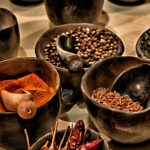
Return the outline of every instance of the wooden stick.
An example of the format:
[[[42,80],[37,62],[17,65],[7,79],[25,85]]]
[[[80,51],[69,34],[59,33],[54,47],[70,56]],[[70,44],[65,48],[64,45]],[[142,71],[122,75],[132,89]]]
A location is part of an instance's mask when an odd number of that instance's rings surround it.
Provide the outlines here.
[[[55,150],[55,147],[54,146],[56,134],[58,125],[58,121],[57,120],[54,128],[54,131],[52,131],[52,140],[51,144],[49,148],[49,150]]]
[[[29,150],[31,150],[29,139],[28,132],[27,134],[27,129],[24,129],[25,137],[26,135],[27,148]]]
[[[67,132],[70,127],[68,126],[64,133],[61,141],[59,145],[58,150],[61,150],[62,145],[65,139]]]

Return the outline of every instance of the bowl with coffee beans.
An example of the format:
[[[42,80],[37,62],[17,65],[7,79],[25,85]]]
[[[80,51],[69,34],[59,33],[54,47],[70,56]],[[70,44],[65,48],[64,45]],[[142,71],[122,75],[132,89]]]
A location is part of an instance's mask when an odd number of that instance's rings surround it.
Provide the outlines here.
[[[125,144],[133,144],[142,142],[150,139],[150,131],[149,127],[150,121],[149,117],[150,111],[149,86],[150,88],[150,61],[136,57],[130,56],[119,56],[117,57],[112,57],[96,63],[91,67],[88,70],[84,75],[81,82],[81,90],[84,96],[85,103],[89,114],[94,123],[98,130],[109,137],[113,140]]]
[[[138,56],[138,57],[147,58],[145,59],[150,59],[150,28],[143,33],[141,35],[138,40],[136,44],[136,52]]]
[[[59,72],[62,85],[62,104],[63,102],[62,109],[64,111],[68,111],[82,96],[80,86],[81,79],[87,69],[92,66],[95,62],[100,61],[109,57],[115,56],[122,55],[124,51],[124,46],[122,40],[114,33],[110,30],[104,27],[98,25],[85,23],[76,23],[72,24],[68,24],[56,26],[50,29],[43,33],[39,39],[36,44],[35,49],[36,56],[45,60],[54,65]]]

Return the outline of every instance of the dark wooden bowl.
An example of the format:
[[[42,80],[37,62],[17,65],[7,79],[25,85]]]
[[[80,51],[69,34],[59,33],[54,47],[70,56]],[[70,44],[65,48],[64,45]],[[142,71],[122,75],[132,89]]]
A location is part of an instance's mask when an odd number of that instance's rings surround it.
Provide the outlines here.
[[[65,69],[58,67],[55,66],[60,75],[61,83],[63,89],[72,89],[73,93],[73,94],[72,98],[71,96],[65,100],[63,98],[62,103],[62,112],[65,112],[71,109],[74,104],[78,102],[81,97],[81,93],[80,86],[81,79],[84,73],[88,68],[84,68],[84,71],[75,72],[71,72],[67,69]],[[98,25],[85,23],[76,23],[74,24],[70,24],[60,25],[48,30],[42,34],[38,41],[37,42],[35,48],[35,53],[38,58],[44,59],[44,51],[43,51],[46,45],[50,43],[52,40],[53,39],[62,33],[69,31],[77,27],[82,27],[97,28],[101,30],[105,28],[103,27]],[[116,35],[116,36],[119,40],[119,46],[117,55],[122,55],[124,51],[124,46],[121,39]],[[113,32],[108,29],[105,29],[111,32]]]
[[[60,0],[54,0],[48,1],[50,0],[44,0],[45,7],[47,15],[49,19],[52,23],[56,25],[69,23],[86,22],[92,23],[97,21],[97,19],[99,16],[102,10],[103,4],[104,4],[104,0],[85,0],[75,1],[69,0],[69,1],[64,0],[58,1]]]
[[[40,148],[44,145],[47,140],[51,140],[52,138],[52,137],[51,133],[49,133],[45,135],[38,140],[31,146],[31,150],[40,150]],[[61,130],[58,130],[56,134],[56,140],[58,143],[59,144],[62,138],[65,131],[65,129]],[[88,130],[91,134],[91,140],[97,139],[98,136],[99,138],[99,134],[95,131],[91,129],[88,129]],[[103,146],[103,150],[109,150],[109,146],[107,142],[102,138],[104,141]]]
[[[150,32],[150,27],[149,29],[142,33],[138,40],[136,44],[136,52],[138,57],[141,57],[146,59],[150,59],[150,45],[149,48],[145,48],[143,41],[144,37],[145,34],[149,31]],[[148,34],[150,35],[150,33]]]
[[[20,36],[18,22],[16,16],[9,10],[5,8],[0,8],[0,39],[0,61],[11,58],[17,57],[18,53],[18,51],[20,43]]]
[[[132,66],[134,66],[140,64],[146,63],[150,64],[150,61],[135,57],[129,56],[117,56],[119,57],[114,57],[106,59],[102,62],[98,62],[91,67],[84,75],[82,79],[81,86],[82,93],[83,93],[88,112],[98,130],[111,138],[116,141],[122,143],[128,144],[135,143],[139,143],[147,140],[150,139],[150,127],[149,129],[150,121],[149,117],[150,113],[150,108],[145,109],[145,110],[133,113],[129,113],[107,107],[104,106],[95,102],[91,97],[92,92],[99,87],[111,88],[112,85],[116,78],[126,69]],[[125,82],[128,83],[128,81]]]
[[[45,134],[50,131],[51,126],[53,126],[58,118],[58,117],[60,110],[60,98],[59,100],[60,94],[59,90],[60,86],[60,81],[59,76],[55,68],[50,64],[43,60],[35,58],[31,58],[27,57],[29,58],[15,58],[0,62],[0,79],[1,81],[7,79],[15,79],[34,72],[35,73],[47,83],[48,85],[53,87],[55,91],[54,95],[49,99],[50,100],[37,109],[37,113],[36,114],[32,119],[28,120],[24,120],[19,117],[16,112],[6,112],[0,113],[0,146],[6,149],[13,150],[23,150],[27,149],[25,136],[24,131],[25,127],[27,129],[29,136],[31,144],[33,144],[37,139]]]

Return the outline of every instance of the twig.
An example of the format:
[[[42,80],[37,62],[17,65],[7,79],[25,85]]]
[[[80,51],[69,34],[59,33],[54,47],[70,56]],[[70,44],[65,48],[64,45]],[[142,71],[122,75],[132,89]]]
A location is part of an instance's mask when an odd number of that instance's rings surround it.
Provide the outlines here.
[[[51,144],[49,148],[49,150],[55,150],[55,147],[54,146],[56,134],[58,125],[58,121],[57,120],[54,128],[54,131],[52,131],[52,140]]]
[[[27,134],[27,129],[24,129],[25,137],[26,135],[27,148],[29,150],[31,150],[29,139],[28,132]]]
[[[61,150],[62,145],[66,136],[67,132],[70,127],[68,126],[64,133],[61,141],[59,145],[58,150]]]

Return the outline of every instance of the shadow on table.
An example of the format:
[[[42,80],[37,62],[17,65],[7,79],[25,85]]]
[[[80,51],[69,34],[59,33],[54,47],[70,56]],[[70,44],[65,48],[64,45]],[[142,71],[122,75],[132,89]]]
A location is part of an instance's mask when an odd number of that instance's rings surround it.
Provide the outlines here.
[[[102,12],[97,21],[96,24],[103,26],[106,26],[108,24],[109,20],[109,16],[107,12],[103,10],[102,11]]]

